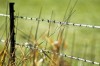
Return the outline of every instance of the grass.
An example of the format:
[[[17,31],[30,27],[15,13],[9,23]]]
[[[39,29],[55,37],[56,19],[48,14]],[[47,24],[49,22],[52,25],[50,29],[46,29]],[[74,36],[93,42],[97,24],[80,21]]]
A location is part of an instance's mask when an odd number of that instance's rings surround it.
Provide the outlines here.
[[[100,62],[99,55],[100,57],[100,48],[99,50],[100,44],[99,46],[100,40],[99,42],[100,38],[99,32],[100,33],[99,29],[94,29],[82,27],[67,26],[67,27],[56,24],[51,23],[51,24],[46,22],[26,20],[18,19],[18,24],[16,24],[17,28],[17,32],[16,41],[21,44],[22,43],[29,41],[30,44],[31,42],[33,46],[37,46],[40,48],[46,49],[51,51],[54,52],[61,53],[59,52],[64,53],[78,57],[85,58],[83,59],[88,59],[94,61]],[[71,13],[71,8],[73,8],[75,1],[76,0],[71,1],[68,11],[67,8],[68,6],[69,0],[61,0],[63,1],[57,0],[47,0],[49,1],[43,0],[33,0],[35,1],[29,0],[30,1],[25,0],[23,4],[23,0],[16,0],[15,3],[15,14],[20,14],[18,15],[26,16],[42,18],[54,20],[53,19],[60,21],[65,21],[77,23],[91,24],[94,25],[100,25],[99,21],[100,21],[99,17],[100,13],[99,14],[100,8],[99,10],[100,3],[99,5],[100,1],[98,0],[89,0],[85,1],[83,0],[79,0],[72,12]],[[44,51],[41,54],[36,48],[33,52],[33,50],[28,48],[24,48],[23,46],[16,46],[16,66],[46,66],[48,65],[53,66],[57,65],[58,66],[83,66],[93,66],[92,64],[79,61],[70,59],[68,58],[60,57],[54,53],[55,54],[50,54]],[[4,49],[2,48],[7,46],[1,45],[4,43],[0,43],[0,58],[3,58],[3,60],[6,59],[6,61],[4,61],[3,65],[7,65],[8,63],[9,55],[9,51],[6,53],[3,52],[8,48]],[[5,0],[1,0],[0,3],[0,13],[6,13],[6,2]],[[2,35],[5,29],[5,23],[2,28],[0,30],[0,35]],[[0,27],[5,21],[5,18],[0,16],[1,23]],[[6,39],[6,33],[4,33],[4,35],[2,39]],[[71,16],[70,19],[65,20],[70,16]],[[72,15],[71,14],[73,11],[76,10]],[[0,60],[0,64],[2,63],[2,59]],[[44,43],[40,44],[38,44],[42,42]],[[98,65],[94,65],[95,66],[97,66]],[[11,1],[13,0],[8,0]],[[41,8],[42,6],[42,10]],[[9,27],[9,23],[8,26]],[[9,28],[7,29],[9,30]],[[63,47],[63,51],[62,49]],[[66,11],[67,10],[67,13]],[[39,64],[41,65],[38,65]]]

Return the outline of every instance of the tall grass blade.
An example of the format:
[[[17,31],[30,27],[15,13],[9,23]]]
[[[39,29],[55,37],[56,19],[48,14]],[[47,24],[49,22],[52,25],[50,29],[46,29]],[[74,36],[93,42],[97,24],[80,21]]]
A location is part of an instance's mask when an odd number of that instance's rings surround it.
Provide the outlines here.
[[[71,49],[71,56],[74,56],[72,55],[76,52],[74,52],[75,42],[75,32],[73,32],[73,37]],[[71,66],[72,66],[73,62],[72,58],[71,61]]]
[[[38,19],[37,18],[38,21],[36,31],[35,36],[35,40],[37,40],[38,28],[39,28],[40,20],[39,20],[41,16],[42,11],[42,7],[41,7]]]
[[[64,16],[63,21],[65,21],[67,14],[69,8],[71,3],[71,0],[69,0],[69,2],[66,9]]]
[[[83,45],[85,46],[84,47],[83,58],[86,58],[87,53],[87,49],[88,47],[87,43]],[[86,66],[84,62],[83,61],[83,66]]]

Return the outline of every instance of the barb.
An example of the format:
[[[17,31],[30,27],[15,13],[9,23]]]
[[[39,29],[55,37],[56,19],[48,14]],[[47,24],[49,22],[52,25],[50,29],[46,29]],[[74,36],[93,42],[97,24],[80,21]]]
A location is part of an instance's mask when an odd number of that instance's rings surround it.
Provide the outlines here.
[[[19,16],[15,16],[15,18],[19,18],[29,20],[42,21],[43,22],[44,21],[49,23],[50,22],[51,22],[63,25],[68,25],[75,26],[84,27],[93,28],[100,29],[100,26],[96,26],[87,24],[81,24],[68,22],[64,22],[53,20],[45,19],[35,18],[29,17]],[[5,16],[9,17],[9,15],[4,14],[0,14],[0,16],[4,16],[5,18]]]
[[[65,54],[59,53],[55,53],[56,54],[60,56],[61,57],[65,57],[76,60],[81,61],[88,63],[95,64],[96,65],[100,65],[100,63],[98,62],[93,61],[84,59],[79,57],[76,57]],[[27,42],[25,43],[16,43],[16,45],[22,46],[28,48],[33,49],[31,50],[37,49],[40,53],[44,53],[44,52],[52,54],[54,54],[54,53],[54,52],[47,50],[38,48],[38,46],[35,47],[31,44]],[[0,40],[0,42],[3,42],[4,44],[5,40]]]

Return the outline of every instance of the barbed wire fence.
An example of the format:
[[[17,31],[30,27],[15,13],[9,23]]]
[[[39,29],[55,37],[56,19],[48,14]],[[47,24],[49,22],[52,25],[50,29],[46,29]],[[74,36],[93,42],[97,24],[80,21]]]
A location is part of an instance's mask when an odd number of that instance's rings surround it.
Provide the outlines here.
[[[92,28],[97,29],[99,30],[100,28],[100,26],[91,25],[87,24],[80,24],[68,22],[57,21],[55,20],[44,19],[31,17],[19,16],[15,16],[14,15],[15,19],[19,19],[20,17],[20,19],[31,20],[39,21],[46,22],[50,23],[51,22],[55,24],[65,25],[72,26],[84,27],[94,29]],[[64,57],[76,60],[81,61],[88,63],[94,64],[100,66],[100,63],[98,62],[85,59],[78,57],[76,57],[62,53],[55,53],[57,56],[58,55],[62,57]],[[44,54],[44,52],[48,53],[49,54],[55,54],[54,53],[55,52],[53,52],[49,50],[42,49],[37,46],[37,47],[32,46],[29,42],[25,42],[27,43],[21,43],[23,47],[24,45],[25,48],[29,48],[33,50],[34,52],[34,49],[37,49],[39,52]],[[1,13],[0,16],[5,17],[11,18],[10,17],[10,15],[4,14]],[[5,42],[5,40],[1,39],[0,38],[0,42]],[[20,43],[15,43],[16,45],[21,46]],[[40,42],[40,44],[41,44],[41,43]]]

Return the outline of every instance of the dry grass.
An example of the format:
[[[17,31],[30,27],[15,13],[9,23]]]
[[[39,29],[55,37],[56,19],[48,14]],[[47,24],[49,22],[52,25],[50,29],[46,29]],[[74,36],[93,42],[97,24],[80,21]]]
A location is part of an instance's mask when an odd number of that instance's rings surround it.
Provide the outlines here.
[[[67,59],[59,55],[61,53],[68,53],[72,55],[72,56],[77,55],[79,58],[79,52],[81,56],[85,58],[86,58],[87,55],[84,54],[88,54],[86,53],[91,51],[89,51],[90,47],[92,49],[91,54],[89,56],[93,57],[90,59],[94,61],[96,55],[94,54],[95,52],[95,47],[94,45],[96,40],[93,36],[93,38],[90,38],[94,40],[92,43],[92,48],[90,46],[91,46],[90,44],[88,48],[87,46],[86,48],[87,44],[86,43],[84,48],[82,44],[82,48],[79,48],[81,44],[81,41],[79,42],[80,44],[78,44],[78,41],[81,39],[77,37],[76,36],[75,38],[76,34],[77,33],[73,32],[74,33],[73,35],[71,34],[73,38],[67,38],[69,34],[68,30],[70,30],[70,34],[72,32],[71,30],[72,28],[67,27],[64,25],[53,25],[52,22],[47,22],[50,24],[46,24],[44,31],[41,33],[42,29],[40,28],[44,26],[45,25],[41,26],[41,22],[38,19],[41,18],[42,10],[42,9],[41,7],[39,15],[37,21],[39,21],[35,24],[35,28],[34,30],[32,25],[31,29],[32,30],[30,30],[28,35],[22,32],[22,35],[19,36],[23,37],[25,40],[28,36],[27,43],[22,44],[20,43],[16,43],[16,48],[15,48],[16,50],[15,51],[16,55],[15,60],[16,60],[13,66],[73,66],[73,64],[73,63],[77,65],[74,65],[74,66],[78,66],[78,65],[80,61],[76,61],[78,62],[71,60],[73,59],[69,60],[67,57]],[[4,46],[2,50],[0,50],[0,66],[11,66],[11,63],[9,63],[10,61],[9,62],[10,57],[9,48],[9,42],[7,41],[5,41]],[[70,9],[70,6],[71,0],[70,0],[67,8],[66,9],[63,20],[65,23],[65,21],[68,22],[70,21],[71,17],[75,11],[74,9],[77,2],[77,0],[73,5],[73,7],[72,5]],[[53,18],[53,11],[52,11],[50,19],[51,21]],[[16,33],[19,29],[18,28],[18,25],[16,25]],[[49,53],[43,50],[48,50],[52,52],[50,53]],[[72,39],[73,40],[72,42],[67,42],[68,40],[70,41]],[[69,51],[69,46],[71,47]],[[97,53],[95,54],[99,55],[99,53]],[[86,64],[82,63],[80,63],[84,65]],[[86,41],[90,41],[88,40],[90,39],[86,40]],[[77,41],[75,44],[76,39]],[[85,65],[87,66],[90,64]],[[82,51],[82,52],[80,50],[84,50]],[[92,53],[93,50],[94,53]],[[85,44],[85,39],[84,42]],[[20,39],[19,37],[18,39]],[[84,53],[82,53],[83,52],[84,51]],[[98,57],[100,56],[96,56]]]

